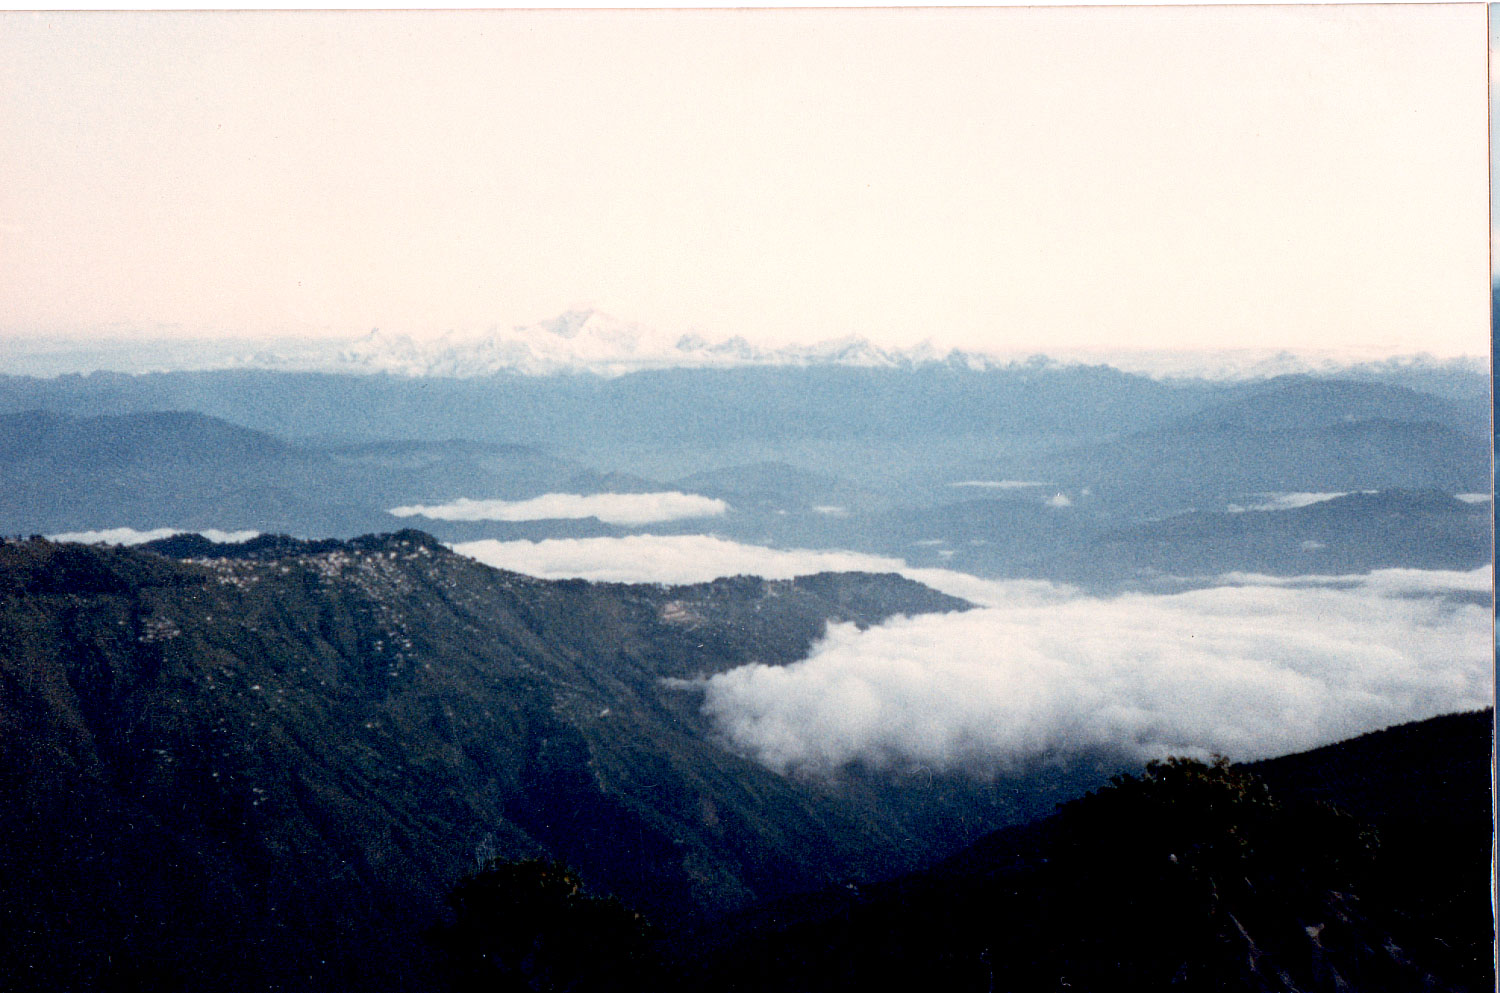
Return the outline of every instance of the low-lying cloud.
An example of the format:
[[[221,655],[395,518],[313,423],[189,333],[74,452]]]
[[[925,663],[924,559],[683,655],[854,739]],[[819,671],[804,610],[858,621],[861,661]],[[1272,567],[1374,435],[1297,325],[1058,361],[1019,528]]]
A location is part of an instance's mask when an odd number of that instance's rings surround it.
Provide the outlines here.
[[[873,766],[990,772],[1093,750],[1118,750],[1137,757],[1218,752],[1240,761],[1306,749],[1393,724],[1492,703],[1490,608],[1439,594],[1489,590],[1489,570],[1467,573],[1390,570],[1363,577],[1311,577],[1290,581],[1238,575],[1227,585],[1178,593],[1096,597],[1044,583],[970,583],[970,598],[990,605],[967,613],[901,618],[862,632],[849,625],[832,626],[807,660],[786,667],[748,665],[703,681],[704,708],[731,745],[781,773],[826,774],[857,762]]]
[[[858,571],[891,572],[906,569],[903,560],[852,552],[766,548],[703,535],[670,536],[638,535],[618,538],[552,539],[537,541],[484,540],[454,544],[453,550],[495,567],[548,579],[579,578],[593,581],[676,584],[706,582],[720,577],[748,574],[777,580],[826,571]]]
[[[739,573],[782,578],[826,570],[895,571],[980,607],[964,613],[900,618],[862,632],[849,625],[833,625],[806,660],[786,667],[745,666],[695,684],[726,744],[784,773],[825,774],[854,763],[903,768],[962,769],[986,773],[1098,749],[1142,757],[1219,752],[1241,761],[1306,749],[1397,723],[1492,703],[1492,578],[1488,567],[1468,572],[1392,569],[1350,576],[1227,574],[1205,589],[1100,597],[1047,581],[993,581],[945,569],[913,568],[898,559],[849,552],[771,549],[703,536],[636,536],[620,538],[464,543],[454,549],[496,566],[543,577],[686,584]]]
[[[724,500],[675,491],[644,493],[605,493],[588,495],[552,493],[520,501],[459,499],[446,504],[401,506],[390,509],[392,515],[400,517],[420,516],[449,521],[499,521],[512,522],[595,518],[606,524],[633,526],[693,518],[721,516],[730,509]]]
[[[1288,492],[1255,494],[1260,498],[1260,502],[1249,504],[1230,504],[1227,508],[1228,513],[1242,513],[1248,511],[1277,511],[1298,509],[1350,495],[1346,492]],[[1377,491],[1364,491],[1370,494]]]
[[[119,528],[62,533],[46,536],[54,542],[72,542],[90,544],[136,545],[177,535],[195,533],[217,543],[241,543],[257,537],[261,532],[253,530],[226,531],[217,529],[184,529],[160,528],[144,531],[126,527]]]

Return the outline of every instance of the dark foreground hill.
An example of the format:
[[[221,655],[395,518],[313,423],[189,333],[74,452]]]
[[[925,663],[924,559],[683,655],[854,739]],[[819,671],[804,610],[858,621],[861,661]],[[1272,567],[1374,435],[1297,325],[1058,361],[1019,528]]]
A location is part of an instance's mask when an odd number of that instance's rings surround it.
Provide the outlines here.
[[[802,657],[830,620],[872,624],[895,614],[962,609],[966,604],[892,575],[819,575],[781,583],[745,578],[674,588],[541,581],[497,571],[451,553],[418,531],[345,542],[263,538],[236,547],[179,537],[150,552],[19,540],[0,544],[0,923],[4,986],[15,988],[420,989],[423,930],[439,920],[443,893],[483,858],[555,857],[659,920],[721,911],[840,879],[902,872],[970,840],[977,829],[1028,816],[980,787],[954,786],[949,804],[909,805],[857,782],[825,787],[784,779],[717,745],[698,710],[700,695],[665,683],[756,661],[782,664]]]
[[[1489,769],[1493,711],[1441,717],[1246,768],[1173,759],[1063,806],[1055,816],[1027,826],[1002,830],[931,869],[865,889],[850,887],[758,908],[704,931],[688,958],[697,964],[682,985],[702,990],[771,991],[906,989],[1049,991],[1063,990],[1326,991],[1492,990],[1494,985],[1492,916],[1489,899],[1490,815]]]
[[[964,604],[892,575],[828,574],[779,583],[744,577],[679,588],[544,581],[493,570],[453,554],[419,531],[343,542],[264,538],[231,547],[184,535],[138,551],[19,540],[0,544],[0,990],[445,990],[449,979],[438,935],[446,896],[478,867],[537,859],[570,864],[594,894],[612,894],[662,926],[664,957],[647,988],[735,990],[1159,988],[1273,990],[1487,989],[1488,714],[1446,718],[1259,766],[1270,794],[1235,770],[1176,764],[1069,805],[1056,817],[975,839],[993,827],[1024,824],[1092,785],[1083,771],[993,784],[955,779],[906,784],[852,774],[829,784],[778,776],[720,746],[698,709],[700,697],[666,681],[802,657],[830,619],[869,625],[897,613],[964,609]],[[572,917],[629,922],[600,902],[576,901]],[[1357,820],[1302,806],[1299,796],[1339,803]],[[470,881],[466,906],[492,907],[481,887],[497,873]],[[584,942],[598,975],[608,975],[608,948]]]

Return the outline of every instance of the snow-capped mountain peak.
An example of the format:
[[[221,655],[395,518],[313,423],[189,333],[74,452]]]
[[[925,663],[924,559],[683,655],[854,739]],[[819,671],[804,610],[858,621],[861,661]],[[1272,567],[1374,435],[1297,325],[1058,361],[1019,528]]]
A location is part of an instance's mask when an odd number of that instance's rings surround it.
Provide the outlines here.
[[[768,348],[756,346],[739,336],[714,340],[700,333],[672,335],[592,309],[576,309],[533,324],[504,329],[494,328],[478,336],[462,337],[452,333],[421,341],[409,335],[375,330],[346,347],[338,356],[342,365],[367,371],[414,375],[475,376],[508,371],[530,374],[583,371],[614,375],[649,368],[830,364],[884,366],[939,360],[944,356],[928,342],[910,354],[879,348],[863,337],[851,336],[813,344]]]
[[[1371,362],[1316,353],[1296,354],[1268,349],[1199,352],[1101,351],[1026,358],[1023,354],[942,347],[929,340],[908,348],[882,347],[859,335],[776,347],[755,344],[740,336],[715,338],[703,332],[669,333],[589,308],[579,308],[531,324],[476,332],[449,332],[433,337],[376,329],[320,360],[301,355],[295,364],[300,367],[419,376],[470,377],[509,372],[530,375],[583,372],[612,376],[648,369],[832,365],[893,368],[938,364],[976,371],[1024,362],[1029,365],[1106,364],[1126,372],[1218,379],[1252,379],[1293,372],[1330,373],[1405,364],[1415,368],[1476,365],[1476,360],[1436,360],[1427,355]]]

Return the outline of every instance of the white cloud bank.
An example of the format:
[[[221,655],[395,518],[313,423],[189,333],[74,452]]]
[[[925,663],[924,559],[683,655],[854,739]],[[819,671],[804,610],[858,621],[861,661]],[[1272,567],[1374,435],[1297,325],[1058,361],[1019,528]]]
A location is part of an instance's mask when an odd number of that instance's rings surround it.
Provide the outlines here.
[[[1230,504],[1226,510],[1231,513],[1241,513],[1247,511],[1277,511],[1298,509],[1350,495],[1348,492],[1274,492],[1256,495],[1264,498],[1262,502],[1248,505]],[[1362,492],[1369,493],[1378,492],[1372,490]]]
[[[900,618],[861,633],[851,625],[834,625],[808,659],[788,667],[748,665],[706,680],[704,706],[730,743],[775,770],[819,774],[857,762],[900,767],[1003,769],[1091,749],[1121,749],[1140,757],[1213,751],[1246,760],[1305,749],[1401,722],[1491,704],[1491,613],[1487,608],[1431,594],[1489,591],[1489,571],[1467,573],[1390,570],[1369,576],[1289,581],[1240,576],[1230,585],[1168,595],[1085,596],[1050,584],[991,584],[990,607],[961,614]]]
[[[784,550],[743,544],[706,535],[668,536],[638,535],[619,538],[548,539],[534,542],[486,540],[454,544],[452,550],[492,566],[548,579],[579,578],[593,581],[676,584],[706,582],[720,577],[747,574],[773,579],[783,579],[825,571],[860,571],[889,572],[905,570],[904,560],[844,551]]]
[[[127,527],[108,529],[61,533],[47,536],[49,540],[57,542],[71,542],[91,544],[136,545],[181,534],[197,533],[211,541],[219,543],[242,543],[258,536],[260,532],[252,530],[226,531],[215,529],[183,529],[159,528],[147,531],[142,531]]]
[[[1215,587],[1176,593],[1095,597],[1049,581],[990,581],[950,570],[908,567],[898,559],[849,552],[769,549],[705,536],[636,536],[620,538],[464,543],[454,549],[489,564],[547,578],[581,578],[603,581],[687,583],[742,573],[782,579],[823,570],[895,571],[982,608],[959,614],[897,619],[865,631],[834,625],[806,660],[787,667],[745,666],[703,682],[704,705],[730,744],[778,771],[817,774],[859,761],[880,765],[995,770],[1097,748],[1121,749],[1136,756],[1220,752],[1238,760],[1302,750],[1401,722],[1491,704],[1492,616],[1490,571],[1381,570],[1364,576],[1225,575]]]
[[[589,495],[552,493],[521,501],[459,499],[446,504],[402,506],[390,509],[390,513],[399,517],[419,516],[450,521],[478,521],[483,520],[517,522],[543,520],[596,518],[604,523],[631,526],[691,518],[722,516],[730,507],[722,500],[674,491],[647,493],[605,493]]]

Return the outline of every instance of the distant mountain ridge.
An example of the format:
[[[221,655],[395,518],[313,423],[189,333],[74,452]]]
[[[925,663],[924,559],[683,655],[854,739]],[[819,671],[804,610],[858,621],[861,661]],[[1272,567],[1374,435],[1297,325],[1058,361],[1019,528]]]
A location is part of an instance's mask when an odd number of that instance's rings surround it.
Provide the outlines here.
[[[263,432],[243,428],[214,417],[187,411],[162,411],[76,418],[41,410],[12,414],[0,413],[0,460],[16,460],[43,457],[65,450],[70,458],[108,461],[123,454],[133,457],[144,455],[162,458],[200,457],[209,452],[220,458],[258,458],[284,455],[290,447],[281,440]]]
[[[202,413],[167,411],[72,417],[46,411],[0,414],[0,533],[56,533],[126,526],[146,530],[160,527],[246,529],[320,536],[340,536],[402,527],[386,510],[410,500],[440,502],[479,491],[495,497],[529,497],[568,483],[583,467],[524,446],[489,442],[401,441],[325,446],[297,444]]]
[[[1243,384],[1163,383],[1102,368],[1030,368],[983,372],[935,366],[904,370],[836,367],[658,370],[614,378],[412,379],[247,372],[0,382],[0,534],[65,534],[121,528],[247,530],[333,538],[404,527],[393,508],[530,500],[550,494],[690,494],[724,501],[724,513],[625,525],[591,517],[524,520],[426,520],[424,526],[449,542],[711,533],[758,546],[849,549],[994,575],[1126,582],[1139,572],[1350,570],[1403,566],[1474,568],[1489,548],[1488,507],[1450,507],[1454,494],[1484,494],[1491,485],[1487,410],[1395,385],[1297,376]],[[1397,490],[1448,495],[1388,505],[1351,497],[1305,513],[1224,515],[1273,500]],[[10,388],[40,408],[3,413]]]

